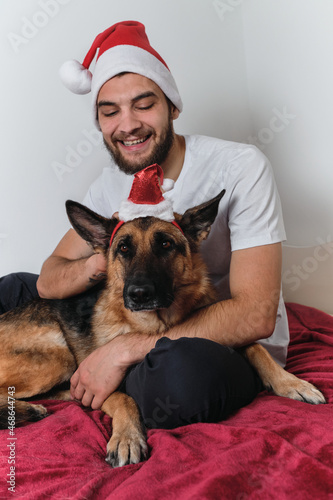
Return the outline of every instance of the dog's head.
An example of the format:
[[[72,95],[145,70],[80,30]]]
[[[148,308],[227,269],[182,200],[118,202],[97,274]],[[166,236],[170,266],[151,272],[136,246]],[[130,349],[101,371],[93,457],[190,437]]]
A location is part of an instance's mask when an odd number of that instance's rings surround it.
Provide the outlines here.
[[[169,222],[153,217],[141,217],[125,223],[117,230],[110,247],[110,238],[119,220],[115,217],[108,219],[98,215],[77,202],[67,201],[66,206],[68,217],[74,229],[96,252],[104,253],[107,259],[107,265],[108,283],[112,286],[121,287],[125,307],[133,311],[144,311],[169,308],[174,301],[176,291],[193,280],[192,271],[192,255],[197,253],[201,241],[207,238],[211,227],[216,217],[219,203],[225,190],[211,200],[196,207],[187,210],[183,215],[175,214],[175,219],[181,230]]]

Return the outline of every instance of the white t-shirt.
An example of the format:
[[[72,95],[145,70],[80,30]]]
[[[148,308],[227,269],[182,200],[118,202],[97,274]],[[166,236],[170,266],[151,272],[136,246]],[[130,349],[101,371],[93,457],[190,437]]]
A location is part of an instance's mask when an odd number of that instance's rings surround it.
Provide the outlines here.
[[[170,198],[173,203],[174,211],[182,214],[188,209],[211,199],[225,188],[226,192],[220,203],[218,214],[207,240],[202,243],[201,251],[208,268],[211,279],[218,292],[219,300],[230,298],[229,274],[231,251],[280,242],[286,239],[279,196],[276,187],[271,166],[266,158],[255,146],[195,135],[185,136],[186,146],[184,165],[173,189],[164,194],[165,198]],[[121,173],[116,164],[104,168],[102,173],[91,186],[83,202],[88,207],[103,216],[111,217],[119,208],[120,203],[128,197],[134,177]],[[285,366],[289,336],[289,332],[286,312],[281,292],[275,331],[269,338],[260,341],[280,365]]]

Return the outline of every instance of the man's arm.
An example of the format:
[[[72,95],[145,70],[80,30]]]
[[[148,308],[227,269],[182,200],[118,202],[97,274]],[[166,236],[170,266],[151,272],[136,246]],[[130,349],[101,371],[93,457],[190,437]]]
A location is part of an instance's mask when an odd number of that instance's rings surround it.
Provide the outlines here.
[[[281,244],[277,243],[232,252],[230,271],[230,285],[231,299],[219,302],[195,313],[186,321],[168,331],[167,336],[171,338],[177,338],[181,336],[206,338],[224,345],[237,348],[270,336],[274,332],[277,310],[280,296],[282,255]]]
[[[39,278],[37,282],[37,289],[40,297],[53,299],[58,298],[63,298],[80,293],[86,290],[104,277],[106,268],[106,264],[105,257],[101,254],[95,254],[89,245],[71,228],[62,239],[50,257],[43,264]]]
[[[183,323],[170,329],[165,336],[175,340],[181,337],[197,337],[206,338],[224,345],[237,348],[263,338],[269,337],[274,332],[277,310],[279,301],[281,280],[281,244],[277,243],[233,252],[231,257],[230,282],[231,299],[214,304],[196,312]],[[104,346],[96,350],[81,363],[71,380],[71,393],[73,398],[80,399],[86,405],[96,409],[100,407],[104,401],[120,384],[128,367],[143,360],[145,356],[155,345],[160,336],[143,336],[139,334],[133,334],[118,337]]]

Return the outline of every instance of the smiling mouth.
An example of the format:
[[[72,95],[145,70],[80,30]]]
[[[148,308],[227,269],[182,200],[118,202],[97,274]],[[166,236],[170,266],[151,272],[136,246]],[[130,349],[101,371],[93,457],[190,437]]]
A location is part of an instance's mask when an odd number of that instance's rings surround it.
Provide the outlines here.
[[[128,147],[144,143],[150,136],[148,135],[144,137],[143,138],[130,141],[120,141],[124,146]]]

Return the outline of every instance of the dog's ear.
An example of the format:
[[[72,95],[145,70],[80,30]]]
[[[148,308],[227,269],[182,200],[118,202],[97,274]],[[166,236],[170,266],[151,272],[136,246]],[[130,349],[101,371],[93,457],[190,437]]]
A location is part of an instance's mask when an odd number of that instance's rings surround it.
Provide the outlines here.
[[[66,209],[68,217],[75,231],[96,251],[105,253],[109,246],[110,238],[114,228],[119,221],[116,217],[109,219],[102,217],[86,207],[74,201],[68,200],[66,203]]]
[[[174,214],[177,222],[183,230],[186,237],[198,244],[208,237],[211,227],[217,215],[219,203],[226,191],[222,190],[216,197],[211,200],[193,208],[189,209],[181,216]]]

